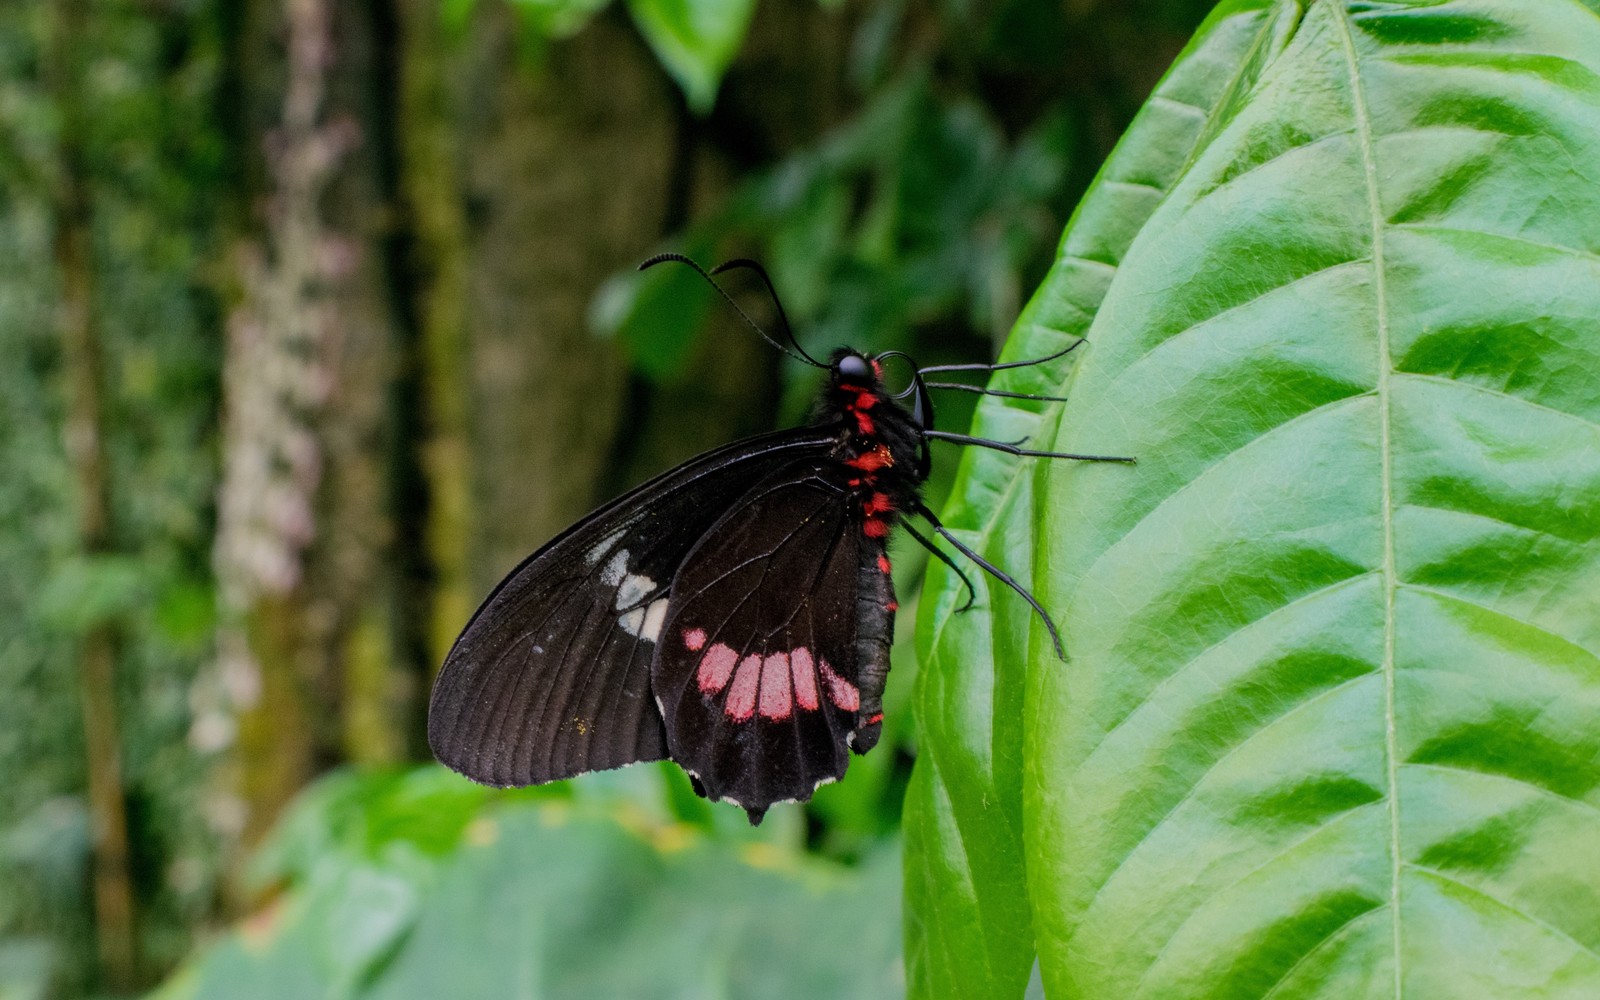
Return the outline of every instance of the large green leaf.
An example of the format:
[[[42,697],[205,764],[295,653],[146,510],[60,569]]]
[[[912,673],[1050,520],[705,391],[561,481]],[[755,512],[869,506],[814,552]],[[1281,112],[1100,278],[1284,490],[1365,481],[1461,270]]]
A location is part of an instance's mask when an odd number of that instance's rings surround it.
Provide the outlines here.
[[[1004,474],[965,490],[987,521],[967,516],[998,558],[1029,552],[1008,519],[1034,512],[1033,587],[1063,626],[1070,662],[1061,664],[1014,600],[996,599],[993,626],[945,616],[954,588],[929,595],[936,654],[924,663],[924,686],[973,685],[991,656],[1005,675],[1027,647],[1020,727],[994,725],[999,700],[923,698],[923,709],[976,716],[989,759],[1020,759],[1022,807],[1002,780],[979,802],[980,781],[947,765],[931,724],[922,746],[944,782],[919,773],[918,825],[907,851],[913,927],[953,926],[974,908],[952,889],[918,890],[919,872],[956,853],[926,830],[993,830],[995,813],[1021,818],[1022,850],[984,913],[1015,914],[1019,880],[1030,903],[1043,980],[1051,997],[1600,997],[1600,187],[1600,4],[1570,0],[1449,3],[1312,2],[1282,47],[1248,49],[1265,64],[1217,102],[1195,150],[1161,188],[1091,311],[1086,345],[1041,438],[1064,450],[1135,453],[1138,467],[1047,465],[1009,492]],[[975,843],[992,857],[1015,843],[994,836]],[[934,996],[926,956],[913,981]]]
[[[951,614],[965,596],[961,582],[933,563],[922,611],[922,656],[929,665],[917,687],[919,754],[906,802],[906,962],[912,994],[933,997],[1017,997],[1028,979],[1034,953],[1022,847],[1022,711],[1029,608],[1006,591],[986,592],[984,579],[976,576],[980,608],[993,603],[993,613]],[[1173,183],[1290,33],[1299,11],[1291,4],[1249,0],[1224,5],[1202,27],[1130,128],[1068,225],[1054,266],[1016,326],[1004,356],[1016,359],[1054,354],[1085,332],[1131,241]],[[948,525],[997,564],[1021,573],[1032,560],[1033,494],[1018,462],[1000,453],[969,449],[944,518]],[[1042,405],[1008,398],[986,398],[975,421],[976,434],[1010,440],[1037,433]],[[1001,382],[1006,390],[1049,393],[1062,379],[1067,360],[1056,366],[1011,370]]]

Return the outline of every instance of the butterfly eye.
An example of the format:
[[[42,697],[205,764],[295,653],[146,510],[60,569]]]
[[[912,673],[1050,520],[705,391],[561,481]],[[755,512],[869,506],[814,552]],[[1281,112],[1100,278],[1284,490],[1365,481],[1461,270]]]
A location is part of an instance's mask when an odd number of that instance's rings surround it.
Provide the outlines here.
[[[855,379],[868,379],[870,370],[867,360],[857,355],[846,355],[838,361],[838,369],[841,375]]]

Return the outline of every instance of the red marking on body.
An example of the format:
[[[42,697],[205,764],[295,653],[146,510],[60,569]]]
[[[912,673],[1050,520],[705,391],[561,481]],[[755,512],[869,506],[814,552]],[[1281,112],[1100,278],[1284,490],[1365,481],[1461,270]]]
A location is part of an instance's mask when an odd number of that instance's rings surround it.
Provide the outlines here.
[[[870,409],[878,403],[879,399],[875,394],[866,391],[862,391],[853,405],[856,409],[863,410]]]
[[[686,648],[692,651],[698,651],[703,648],[707,639],[707,634],[703,629],[695,628],[683,631],[683,641]]]
[[[789,656],[795,701],[805,710],[812,711],[818,709],[819,703],[815,665],[809,649],[802,647],[792,651]]]
[[[874,359],[870,363],[876,376],[881,379],[883,375],[883,368],[880,362]]]
[[[737,654],[733,649],[721,642],[712,646],[701,659],[697,676],[699,688],[704,694],[713,694],[725,688],[737,662]]]
[[[724,710],[728,716],[736,721],[745,721],[754,714],[758,698],[762,658],[753,654],[744,657],[739,663],[728,692]]]
[[[869,415],[859,410],[852,410],[857,423],[859,432],[864,435],[873,435],[875,432],[875,423]]]
[[[895,601],[891,600],[885,604],[885,610],[889,612],[894,612],[898,610],[899,604]]]
[[[790,656],[787,652],[767,655],[763,662],[760,682],[759,707],[762,716],[769,719],[778,720],[789,717],[792,713],[793,695],[791,684],[791,673]]]
[[[881,712],[872,716],[866,721],[866,725],[872,725],[880,723],[884,716]]]
[[[883,538],[889,533],[889,525],[887,521],[876,518],[870,518],[863,523],[863,532],[867,537],[876,538]]]
[[[836,706],[845,711],[854,712],[859,709],[859,692],[855,685],[835,673],[824,660],[820,667],[820,671],[827,687],[830,699]]]
[[[879,444],[871,450],[846,461],[845,465],[870,473],[893,465],[893,457],[886,445]]]
[[[881,572],[888,574],[891,570],[891,565],[886,555],[880,553],[877,557],[877,565]]]
[[[873,492],[863,504],[863,510],[866,515],[870,516],[891,511],[893,507],[891,500],[884,492]]]

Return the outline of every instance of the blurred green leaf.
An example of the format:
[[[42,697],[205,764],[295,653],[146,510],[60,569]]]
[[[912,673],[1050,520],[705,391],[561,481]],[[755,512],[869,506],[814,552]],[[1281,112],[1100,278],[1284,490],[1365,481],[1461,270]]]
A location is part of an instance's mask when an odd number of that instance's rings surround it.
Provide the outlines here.
[[[666,261],[645,271],[631,270],[620,272],[606,281],[591,302],[588,319],[590,328],[599,335],[613,337],[625,345],[635,366],[650,379],[663,382],[681,374],[716,297],[714,289],[690,267]],[[690,238],[681,252],[703,263],[712,251],[706,243]]]
[[[41,617],[51,626],[67,633],[80,633],[125,615],[148,602],[152,591],[149,568],[135,556],[103,555],[99,556],[77,556],[60,562],[45,583],[38,598]]]
[[[1024,981],[1028,906],[1050,996],[1590,997],[1600,989],[1600,699],[1600,432],[1600,9],[1567,3],[1327,4],[1223,7],[1186,56],[1234,79],[1207,99],[1163,91],[1144,112],[1194,121],[1200,142],[1141,148],[1138,125],[1082,208],[1068,243],[1116,189],[1141,184],[1154,210],[1129,219],[1124,252],[1099,255],[1102,292],[1051,326],[1090,336],[1072,373],[1049,380],[1073,399],[1047,415],[1041,439],[1063,450],[1137,454],[1137,468],[1038,466],[1017,490],[974,459],[959,512],[997,558],[1031,555],[1006,518],[1039,520],[1032,587],[1061,623],[1071,662],[1057,662],[1023,606],[999,596],[989,623],[949,620],[950,581],[929,595],[924,755],[908,849],[914,923],[1017,930],[998,967]],[[958,657],[1029,666],[1010,694],[1024,725],[933,747]],[[991,886],[972,861],[1017,846],[1023,859],[995,895],[918,889],[918,874],[954,864],[957,884]],[[973,836],[995,828],[972,796],[988,780],[1013,824],[997,845]],[[918,993],[951,975],[932,946],[908,959]],[[987,432],[1026,424],[1019,407],[985,407]],[[1035,302],[1073,303],[1058,273]],[[1230,51],[1210,47],[1247,26],[1257,41]],[[1042,347],[1025,321],[1013,352]],[[998,759],[1023,765],[999,778]]]
[[[0,1000],[44,1000],[48,995],[53,961],[49,941],[37,938],[0,940]]]
[[[691,109],[703,115],[712,108],[722,77],[741,45],[755,7],[754,0],[628,0],[628,8],[638,28],[664,67],[681,88]]]
[[[611,0],[512,0],[513,5],[522,16],[526,25],[545,38],[561,38],[570,36],[583,28],[591,18],[606,6]],[[452,5],[462,4],[462,0],[445,0]],[[452,15],[465,20],[466,12]],[[469,5],[476,0],[468,0]]]
[[[314,789],[276,839],[298,843],[289,891],[280,901],[227,937],[156,994],[158,998],[349,997],[391,998],[456,996],[627,997],[890,997],[898,995],[898,854],[881,849],[858,869],[825,864],[771,844],[722,842],[675,823],[630,826],[574,803],[491,800],[460,828],[458,841],[429,868],[385,867],[349,850],[354,830],[385,828],[426,801],[460,819],[459,797],[441,803],[436,794],[458,779],[431,768],[395,776],[343,775]]]
[[[308,878],[325,857],[336,856],[351,862],[379,861],[394,856],[395,849],[437,859],[457,847],[462,832],[492,796],[505,795],[468,781],[438,766],[401,771],[341,771],[326,777],[300,795],[251,862],[252,875],[258,884],[285,879]]]
[[[155,623],[163,637],[176,646],[191,651],[200,649],[211,639],[216,623],[215,593],[210,586],[193,580],[175,580],[162,588],[157,598],[155,610]]]

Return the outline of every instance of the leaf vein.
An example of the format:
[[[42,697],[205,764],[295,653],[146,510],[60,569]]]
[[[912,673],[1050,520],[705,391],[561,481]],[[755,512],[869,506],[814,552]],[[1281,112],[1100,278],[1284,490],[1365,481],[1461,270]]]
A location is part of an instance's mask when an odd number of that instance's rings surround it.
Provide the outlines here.
[[[1450,515],[1481,520],[1551,541],[1572,549],[1588,550],[1592,543],[1590,539],[1574,539],[1546,530],[1508,521],[1498,516],[1457,508],[1440,506],[1435,504],[1407,503],[1400,506],[1404,509],[1411,509],[1421,511],[1432,511]]]
[[[1553,407],[1519,395],[1504,392],[1485,386],[1470,382],[1428,373],[1396,372],[1396,376],[1409,380],[1415,380],[1457,387],[1476,393],[1487,395],[1524,405],[1555,416],[1572,420],[1582,425],[1587,429],[1600,431],[1600,423],[1583,416]]]
[[[1450,233],[1507,242],[1551,251],[1560,255],[1574,257],[1585,263],[1600,265],[1600,254],[1584,248],[1575,247],[1498,232],[1431,222],[1400,222],[1391,224],[1394,228],[1420,232]]]
[[[1107,729],[1085,755],[1085,761],[1091,760],[1097,751],[1167,687],[1181,677],[1200,660],[1236,637],[1252,630],[1285,611],[1316,600],[1347,587],[1353,586],[1373,575],[1374,571],[1367,571],[1298,595],[1283,603],[1238,626],[1189,657],[1173,671],[1165,676],[1135,705]]]
[[[1459,764],[1436,762],[1407,762],[1404,767],[1437,770],[1499,780],[1515,784],[1566,805],[1574,805],[1600,817],[1600,806],[1582,799],[1562,793],[1546,786],[1540,785],[1523,778],[1503,773],[1468,767]]]
[[[1102,881],[1085,905],[1084,910],[1090,909],[1110,884],[1146,842],[1167,824],[1183,806],[1196,797],[1205,781],[1212,773],[1266,731],[1326,698],[1341,692],[1373,676],[1370,672],[1347,679],[1336,685],[1321,690],[1310,696],[1288,706],[1279,714],[1263,721],[1262,725],[1209,764],[1195,779],[1182,796],[1173,803],[1123,856]]]
[[[1436,868],[1414,862],[1405,862],[1406,867],[1462,889],[1476,896],[1493,903],[1530,924],[1550,934],[1567,942],[1588,956],[1600,961],[1600,950],[1577,939],[1570,933],[1524,910],[1508,901],[1481,887],[1476,886]]]
[[[1354,914],[1348,920],[1334,928],[1324,937],[1287,968],[1262,996],[1260,1000],[1269,1000],[1280,992],[1296,971],[1325,949],[1336,942],[1363,921],[1376,914],[1386,912],[1386,908],[1377,906],[1371,909]]]
[[[1303,834],[1273,851],[1265,858],[1212,894],[1210,898],[1214,898],[1223,889],[1231,888],[1244,882],[1344,820],[1370,808],[1372,804],[1368,803],[1349,808],[1331,816]],[[1161,958],[1199,913],[1201,906],[1197,906],[1174,930],[1149,962],[1133,992],[1138,993]],[[1381,904],[1375,904],[1372,908],[1353,915],[1351,921],[1383,908]],[[1343,929],[1343,924],[1332,933]]]
[[[1380,201],[1372,131],[1349,11],[1341,5],[1331,5],[1350,80],[1352,113],[1363,163],[1372,245],[1373,289],[1376,316],[1377,394],[1379,399],[1383,549],[1385,605],[1383,670],[1385,694],[1384,713],[1390,825],[1389,846],[1391,865],[1390,906],[1393,912],[1394,997],[1403,997],[1403,921],[1401,917],[1401,826],[1398,777],[1395,694],[1396,572],[1393,489],[1393,456],[1390,376],[1393,366],[1389,337],[1383,234],[1385,223]]]
[[[1410,591],[1424,593],[1480,610],[1505,620],[1517,623],[1538,632],[1547,637],[1558,641],[1586,655],[1600,665],[1600,654],[1569,637],[1553,631],[1539,623],[1442,589],[1407,581],[1402,587]]]

